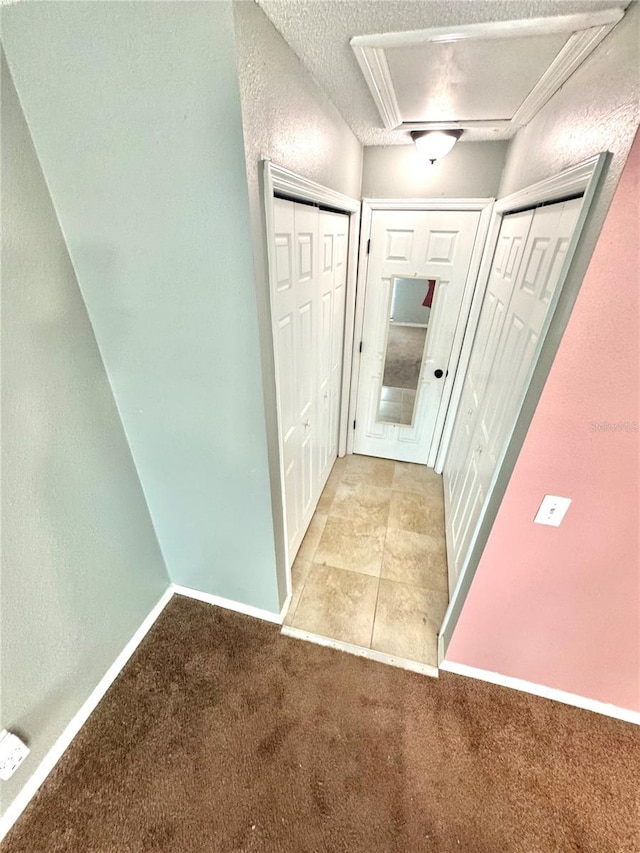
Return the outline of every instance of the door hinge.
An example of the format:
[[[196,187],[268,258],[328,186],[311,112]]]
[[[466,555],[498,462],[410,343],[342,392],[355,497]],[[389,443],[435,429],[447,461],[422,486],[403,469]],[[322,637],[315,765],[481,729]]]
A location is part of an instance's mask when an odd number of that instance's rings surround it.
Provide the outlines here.
[[[368,239],[367,244],[367,254],[370,254],[371,243],[371,239]]]
[[[359,347],[359,352],[362,353],[363,346],[363,342],[361,341],[360,340]]]

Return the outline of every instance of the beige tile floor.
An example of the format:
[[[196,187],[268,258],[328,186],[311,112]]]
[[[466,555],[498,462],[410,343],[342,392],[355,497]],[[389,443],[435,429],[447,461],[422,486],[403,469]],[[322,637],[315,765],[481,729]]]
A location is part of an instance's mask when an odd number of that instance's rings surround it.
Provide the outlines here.
[[[437,634],[448,603],[448,595],[442,478],[424,466],[354,455],[337,459],[292,569],[293,596],[284,624],[293,628],[418,663],[437,667]]]

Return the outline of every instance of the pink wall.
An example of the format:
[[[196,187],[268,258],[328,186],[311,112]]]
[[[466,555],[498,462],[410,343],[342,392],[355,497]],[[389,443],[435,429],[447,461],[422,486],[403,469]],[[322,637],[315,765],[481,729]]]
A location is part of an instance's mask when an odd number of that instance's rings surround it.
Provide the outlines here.
[[[447,654],[447,659],[635,710],[640,710],[639,462],[639,384],[640,134],[635,140],[569,322]],[[531,522],[545,493],[571,497],[573,502],[560,528],[535,525]],[[631,424],[627,430],[599,431],[592,424]]]

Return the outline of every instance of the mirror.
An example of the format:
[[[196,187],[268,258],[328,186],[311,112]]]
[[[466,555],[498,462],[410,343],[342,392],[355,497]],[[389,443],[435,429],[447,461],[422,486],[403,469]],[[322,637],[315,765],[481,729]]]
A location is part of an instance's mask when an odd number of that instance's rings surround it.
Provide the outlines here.
[[[391,283],[391,293],[389,306],[384,364],[376,418],[377,422],[408,426],[413,425],[417,394],[425,348],[430,313],[438,279],[393,277]]]

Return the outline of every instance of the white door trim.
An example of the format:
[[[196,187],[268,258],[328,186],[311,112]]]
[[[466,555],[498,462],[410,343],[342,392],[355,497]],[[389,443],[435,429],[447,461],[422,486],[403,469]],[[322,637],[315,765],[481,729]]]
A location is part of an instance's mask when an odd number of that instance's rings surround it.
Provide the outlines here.
[[[351,394],[349,404],[348,424],[353,424],[356,418],[357,391],[360,366],[360,343],[362,339],[368,262],[367,244],[371,233],[373,211],[397,210],[408,211],[479,211],[481,215],[466,281],[461,312],[461,316],[470,309],[483,255],[483,249],[489,229],[494,198],[444,198],[386,199],[364,198],[362,204],[361,236],[357,274],[357,298],[355,308],[351,382]],[[455,413],[452,406],[455,374],[451,373],[445,381],[436,429],[442,431],[440,448],[445,440],[448,444],[452,430]],[[466,323],[458,323],[452,347],[452,357],[456,357],[462,349]],[[436,472],[441,473],[436,464],[437,457],[444,459],[444,455],[439,453],[434,442],[427,464],[436,467]],[[348,453],[353,453],[354,431],[349,428],[346,448]]]
[[[576,249],[605,168],[612,155],[602,153],[558,174],[496,201],[471,312],[468,331],[463,346],[460,368],[457,372],[455,393],[460,398],[483,300],[486,289],[503,216],[507,214],[548,202],[558,201],[583,193],[583,203],[550,309],[533,358],[532,367],[517,407],[518,414],[499,460],[475,531],[455,588],[450,594],[450,602],[441,627],[438,640],[438,661],[442,663],[497,514],[551,366],[582,281],[571,281],[571,287],[564,287],[570,272]],[[557,310],[560,299],[564,310]],[[446,462],[446,458],[440,460],[442,467]]]
[[[349,224],[347,254],[347,284],[345,314],[345,328],[338,452],[338,456],[344,456],[347,451],[347,432],[353,348],[358,240],[360,225],[360,201],[342,194],[275,164],[268,160],[263,160],[263,196],[265,213],[269,284],[269,305],[273,317],[272,298],[276,266],[273,250],[275,238],[273,205],[274,193],[282,194],[293,200],[313,202],[349,215]],[[285,491],[281,423],[281,404],[277,365],[278,354],[274,345],[273,326],[270,322],[272,349],[276,366],[276,414],[278,433],[278,464],[281,488],[282,502],[279,515],[285,549],[285,573],[287,585],[287,597],[292,594],[290,563],[284,527],[286,514],[284,504]]]
[[[274,191],[284,194],[292,198],[314,202],[335,208],[339,212],[357,213],[360,209],[360,201],[333,190],[295,173],[283,167],[278,166],[268,160],[263,160],[263,165],[265,181],[265,195],[267,190],[267,181],[271,186],[270,198]]]
[[[363,212],[366,206],[371,212],[375,210],[396,210],[437,211],[441,210],[466,211],[481,211],[494,202],[494,198],[387,198],[383,199],[363,198]]]

